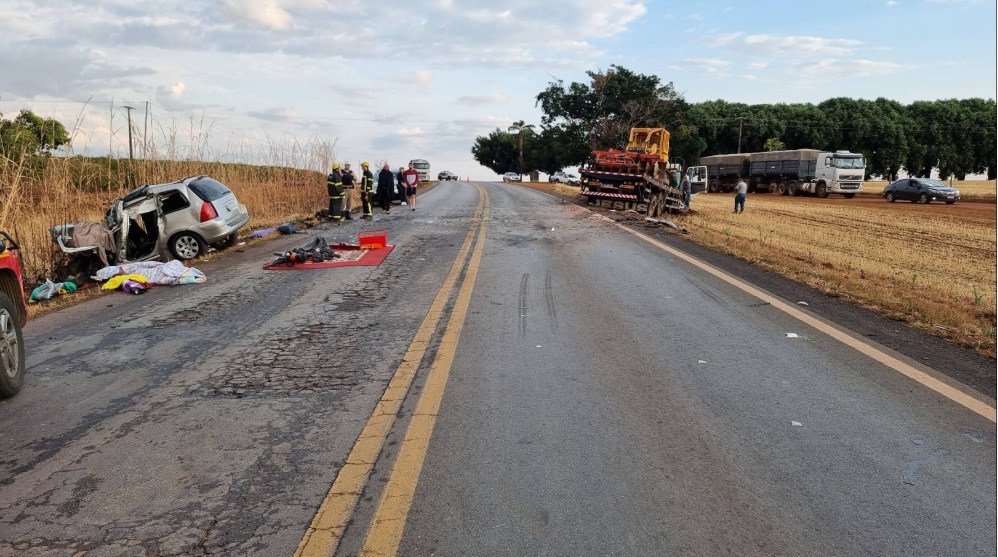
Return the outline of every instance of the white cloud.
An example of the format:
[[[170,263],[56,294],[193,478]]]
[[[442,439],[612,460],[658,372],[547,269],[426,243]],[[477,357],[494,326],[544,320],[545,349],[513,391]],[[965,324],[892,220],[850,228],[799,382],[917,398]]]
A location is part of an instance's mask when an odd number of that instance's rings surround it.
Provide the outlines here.
[[[413,80],[418,84],[422,86],[428,85],[433,78],[433,74],[431,72],[424,70],[418,70],[413,76]]]
[[[861,59],[822,59],[814,61],[798,61],[787,64],[786,68],[790,74],[806,79],[824,81],[846,77],[873,77],[893,74],[912,69],[910,65],[881,61],[876,61]]]
[[[176,97],[180,97],[184,93],[186,86],[183,81],[178,81],[177,83],[169,87],[169,90],[172,96]]]
[[[397,134],[404,136],[414,136],[423,135],[424,133],[421,127],[406,128],[404,127],[397,130]]]
[[[763,34],[747,35],[740,33],[712,35],[704,40],[708,45],[728,47],[744,52],[762,52],[770,54],[798,54],[805,53],[812,54],[839,55],[851,53],[864,44],[862,41],[851,39],[826,38],[815,36],[781,35],[767,35]]]
[[[893,7],[899,4],[897,0],[887,0],[886,5],[889,7]]]
[[[669,67],[677,70],[700,71],[710,73],[714,73],[722,71],[730,67],[731,61],[715,58],[688,58],[677,61]]]
[[[753,69],[764,69],[768,67],[770,63],[766,62],[751,62],[753,63],[749,63],[749,67]]]
[[[458,98],[457,102],[462,104],[471,105],[481,105],[501,103],[508,101],[506,95],[499,93],[492,94],[484,94],[466,95]]]

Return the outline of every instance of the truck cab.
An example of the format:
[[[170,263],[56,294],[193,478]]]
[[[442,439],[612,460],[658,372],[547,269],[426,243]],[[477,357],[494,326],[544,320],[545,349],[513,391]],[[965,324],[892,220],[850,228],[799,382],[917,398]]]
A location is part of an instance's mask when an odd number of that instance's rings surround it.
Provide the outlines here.
[[[823,181],[828,193],[842,194],[846,198],[854,197],[857,192],[862,191],[862,187],[865,176],[865,157],[859,153],[855,153],[845,150],[840,150],[833,152],[821,152],[818,156],[818,162],[814,180],[819,183]]]

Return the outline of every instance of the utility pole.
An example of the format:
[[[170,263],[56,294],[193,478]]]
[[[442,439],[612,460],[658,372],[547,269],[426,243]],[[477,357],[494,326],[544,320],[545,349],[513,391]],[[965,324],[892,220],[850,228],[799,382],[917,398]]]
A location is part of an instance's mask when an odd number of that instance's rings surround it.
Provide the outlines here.
[[[149,101],[146,101],[145,104],[144,119],[143,136],[143,141],[142,158],[147,160],[148,156],[147,151],[148,148],[147,131],[149,116]]]
[[[737,153],[740,154],[741,150],[742,128],[743,121],[745,118],[744,116],[737,117],[738,120],[739,118],[739,129],[738,144],[738,148]]]
[[[128,124],[129,153],[129,159],[133,159],[133,153],[132,130],[131,115],[131,111],[134,108],[130,106],[123,106],[127,110]]]

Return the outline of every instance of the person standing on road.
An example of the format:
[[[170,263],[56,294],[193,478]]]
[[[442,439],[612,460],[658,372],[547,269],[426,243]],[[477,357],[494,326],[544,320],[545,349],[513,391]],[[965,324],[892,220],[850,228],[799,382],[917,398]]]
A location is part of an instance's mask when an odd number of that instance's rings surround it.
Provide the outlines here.
[[[681,183],[681,190],[684,196],[684,203],[687,209],[689,208],[691,199],[691,182],[688,176],[684,176],[684,177]]]
[[[414,168],[413,163],[409,162],[409,168],[404,173],[404,180],[406,188],[406,196],[411,210],[415,211],[416,191],[419,179],[419,172]]]
[[[378,184],[377,189],[382,208],[385,214],[389,214],[392,203],[392,197],[395,180],[395,175],[391,172],[387,161],[378,175]]]
[[[398,173],[395,175],[397,182],[396,186],[398,191],[398,197],[404,204],[406,197],[406,187],[404,179],[404,175],[405,171],[404,167],[399,167]]]
[[[350,215],[352,208],[353,195],[356,185],[356,175],[352,169],[350,163],[345,163],[342,175],[343,193],[343,207],[342,214],[344,220],[353,220]]]
[[[736,182],[735,190],[736,194],[735,198],[734,213],[744,213],[745,202],[747,193],[747,185],[743,178],[739,177],[737,184]]]
[[[327,177],[327,191],[329,198],[329,219],[338,223],[342,221],[342,176],[339,163],[333,163],[332,167],[332,171]]]
[[[362,169],[361,186],[360,191],[362,207],[362,218],[367,219],[373,219],[373,198],[375,190],[374,187],[374,178],[369,167],[369,163],[365,161],[361,164]]]

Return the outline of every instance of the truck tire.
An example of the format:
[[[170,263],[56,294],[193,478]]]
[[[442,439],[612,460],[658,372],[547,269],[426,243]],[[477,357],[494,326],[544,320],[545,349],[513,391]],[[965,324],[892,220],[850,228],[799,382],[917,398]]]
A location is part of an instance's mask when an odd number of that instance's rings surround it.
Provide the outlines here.
[[[788,195],[795,196],[801,195],[799,190],[798,185],[795,181],[787,182],[787,189]]]
[[[783,182],[778,183],[778,191],[780,195],[784,196],[788,195],[787,183]]]
[[[5,292],[0,292],[0,398],[5,398],[13,396],[20,390],[23,384],[25,369],[23,337],[17,311],[12,301]]]
[[[708,188],[708,192],[711,193],[718,193],[720,188],[719,187],[718,182],[717,180],[713,180],[709,182]]]
[[[659,205],[659,200],[657,195],[651,195],[648,200],[646,215],[651,218],[657,218],[658,207]]]
[[[819,183],[816,187],[816,191],[817,197],[822,198],[828,198],[827,186],[823,183]]]

